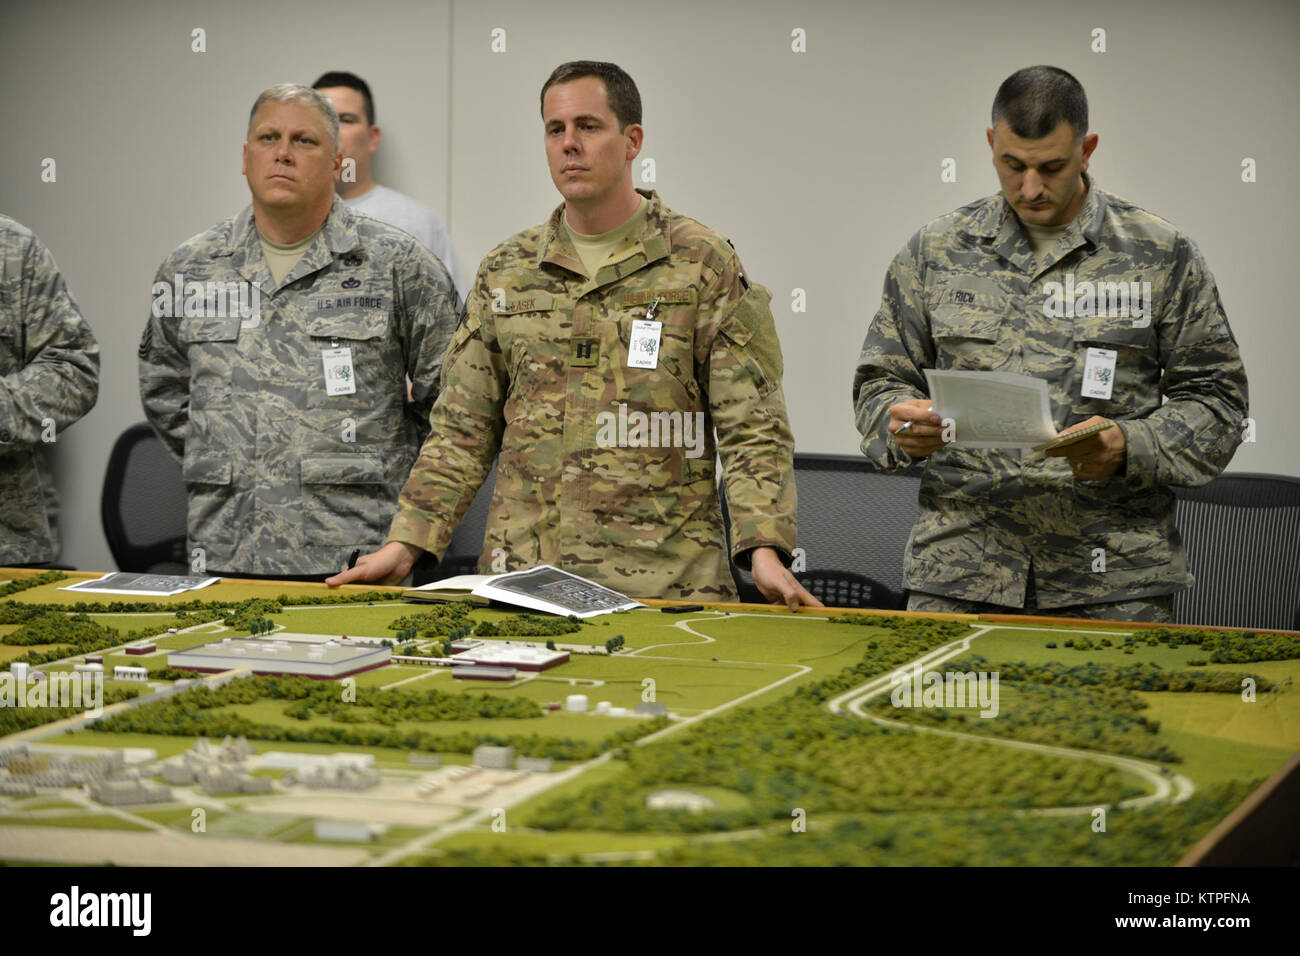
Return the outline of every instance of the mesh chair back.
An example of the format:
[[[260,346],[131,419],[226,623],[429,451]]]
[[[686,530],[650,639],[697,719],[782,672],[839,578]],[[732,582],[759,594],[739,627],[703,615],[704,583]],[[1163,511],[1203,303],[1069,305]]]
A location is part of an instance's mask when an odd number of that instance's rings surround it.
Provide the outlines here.
[[[880,472],[861,456],[796,454],[794,459],[798,501],[798,547],[803,550],[805,571],[794,574],[804,586],[830,606],[898,609],[905,605],[906,592],[903,582],[903,567],[906,545],[919,511],[917,500],[923,464],[903,474]],[[764,600],[753,586],[751,576],[732,565],[743,600]],[[729,539],[731,524],[725,520]]]
[[[1262,474],[1225,473],[1201,488],[1173,488],[1177,500],[1174,520],[1187,549],[1189,563],[1196,580],[1195,586],[1174,596],[1173,615],[1177,623],[1260,628],[1300,629],[1300,478]]]
[[[149,424],[141,423],[127,429],[115,443],[107,466],[101,500],[101,516],[108,545],[119,570],[139,572],[188,573],[189,566],[186,553],[187,493],[180,466],[168,453]]]
[[[854,608],[878,608],[901,609],[904,598],[901,593],[891,591],[866,576],[849,572],[826,572],[814,570],[794,575],[800,584],[827,607]]]

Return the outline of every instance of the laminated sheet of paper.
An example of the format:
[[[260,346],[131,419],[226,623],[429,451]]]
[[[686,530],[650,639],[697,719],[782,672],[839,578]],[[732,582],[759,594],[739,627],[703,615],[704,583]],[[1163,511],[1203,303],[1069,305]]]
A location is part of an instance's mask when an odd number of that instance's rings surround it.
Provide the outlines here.
[[[1052,420],[1046,381],[1029,376],[999,372],[926,370],[932,406],[941,419],[951,419],[955,426],[955,446],[970,448],[1014,448],[1028,451],[1033,445],[1052,440],[1058,434]]]

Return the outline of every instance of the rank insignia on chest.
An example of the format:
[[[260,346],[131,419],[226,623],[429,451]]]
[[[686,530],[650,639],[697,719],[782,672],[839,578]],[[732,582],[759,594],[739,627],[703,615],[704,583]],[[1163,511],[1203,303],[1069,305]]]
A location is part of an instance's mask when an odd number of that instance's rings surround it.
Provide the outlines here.
[[[574,337],[571,341],[571,348],[570,365],[574,367],[596,367],[599,357],[600,346],[599,339],[590,337]]]

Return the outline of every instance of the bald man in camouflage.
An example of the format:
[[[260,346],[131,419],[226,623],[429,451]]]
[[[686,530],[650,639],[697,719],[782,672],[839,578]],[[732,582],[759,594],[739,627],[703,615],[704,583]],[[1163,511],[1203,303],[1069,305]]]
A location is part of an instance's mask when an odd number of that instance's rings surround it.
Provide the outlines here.
[[[1173,522],[1174,498],[1168,487],[1204,485],[1225,467],[1240,442],[1247,409],[1247,378],[1211,274],[1193,243],[1167,222],[1100,189],[1086,173],[1099,136],[1088,132],[1087,101],[1080,83],[1063,70],[1039,66],[1017,71],[1002,84],[995,99],[988,139],[1003,192],[968,205],[923,227],[894,259],[886,277],[882,305],[866,337],[853,388],[863,453],[882,469],[902,469],[925,457],[919,510],[905,562],[910,609],[926,611],[1037,611],[1045,614],[1169,622],[1173,594],[1193,583]],[[930,408],[923,369],[1024,373],[1047,381],[1054,425],[1063,431],[1111,420],[1116,426],[1041,457],[945,445],[944,425]]]
[[[421,552],[442,553],[500,449],[499,474],[489,515],[481,569],[518,569],[548,562],[636,597],[735,600],[716,488],[715,453],[722,456],[732,528],[732,554],[769,600],[789,606],[818,603],[787,571],[795,541],[793,446],[781,389],[782,359],[765,289],[749,281],[727,239],[633,188],[631,165],[643,142],[639,95],[630,77],[613,65],[583,61],[559,66],[541,90],[544,135],[552,179],[565,200],[548,222],[506,240],[484,258],[446,362],[443,390],[431,416],[432,431],[405,487],[387,546],[329,582],[401,580]]]

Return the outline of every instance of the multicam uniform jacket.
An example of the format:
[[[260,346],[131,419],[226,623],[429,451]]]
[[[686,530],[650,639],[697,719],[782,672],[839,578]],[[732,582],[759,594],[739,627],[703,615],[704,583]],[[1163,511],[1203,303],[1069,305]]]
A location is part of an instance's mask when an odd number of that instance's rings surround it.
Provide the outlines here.
[[[563,205],[545,223],[504,241],[484,259],[446,362],[442,392],[431,416],[432,430],[403,493],[390,538],[441,554],[500,448],[497,479],[480,568],[511,570],[549,562],[634,596],[735,599],[716,489],[715,458],[721,455],[732,528],[732,551],[743,565],[751,548],[771,545],[787,559],[795,544],[794,448],[781,389],[782,360],[766,289],[749,282],[730,243],[711,230],[666,208],[653,192],[645,220],[611,261],[589,278],[562,226]],[[634,322],[647,318],[662,323],[655,368],[629,367]],[[641,415],[659,424],[639,431]]]
[[[274,282],[262,252],[251,208],[184,243],[162,263],[154,289],[154,304],[140,347],[140,386],[146,415],[182,466],[189,493],[188,537],[191,549],[201,547],[208,570],[260,574],[322,574],[340,571],[353,548],[372,549],[382,543],[401,489],[427,430],[427,413],[436,398],[443,356],[457,321],[457,300],[450,277],[436,258],[405,232],[357,213],[337,200],[316,240],[279,285]],[[221,298],[221,282],[249,297],[256,289],[258,309],[237,311]],[[332,361],[330,375],[353,392],[327,393],[325,351],[347,350],[348,362]],[[411,378],[413,401],[407,403],[405,377]]]
[[[1117,421],[1127,441],[1127,467],[1104,481],[1075,480],[1066,459],[950,447],[928,456],[920,493],[920,513],[905,555],[906,584],[911,590],[1023,608],[1031,576],[1041,609],[1173,593],[1191,584],[1185,553],[1173,524],[1174,498],[1168,487],[1204,485],[1224,468],[1241,440],[1247,408],[1247,378],[1211,274],[1193,243],[1163,220],[1090,184],[1085,205],[1040,265],[1019,220],[1000,194],[972,203],[923,227],[893,261],[885,281],[882,304],[867,335],[853,385],[862,452],[879,467],[898,470],[913,463],[887,431],[890,405],[927,395],[923,369],[988,370],[1028,374],[1047,381],[1054,424],[1061,430],[1097,414]],[[1111,398],[1083,398],[1081,387],[1089,347],[1117,352]]]
[[[64,430],[93,408],[98,394],[99,347],[48,250],[30,230],[14,220],[0,214],[0,565],[40,563],[55,559],[59,549],[56,520],[58,497],[45,454],[45,445],[58,440]]]

